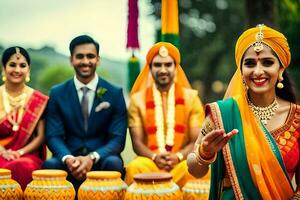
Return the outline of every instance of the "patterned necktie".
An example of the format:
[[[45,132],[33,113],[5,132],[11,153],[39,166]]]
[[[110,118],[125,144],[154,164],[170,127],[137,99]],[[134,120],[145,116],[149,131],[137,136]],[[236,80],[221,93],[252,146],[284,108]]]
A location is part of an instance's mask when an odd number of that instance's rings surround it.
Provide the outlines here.
[[[84,128],[86,132],[88,129],[88,123],[89,111],[88,107],[89,105],[87,93],[89,90],[90,89],[86,87],[82,87],[81,89],[83,93],[82,99],[81,102],[81,107],[84,119]]]

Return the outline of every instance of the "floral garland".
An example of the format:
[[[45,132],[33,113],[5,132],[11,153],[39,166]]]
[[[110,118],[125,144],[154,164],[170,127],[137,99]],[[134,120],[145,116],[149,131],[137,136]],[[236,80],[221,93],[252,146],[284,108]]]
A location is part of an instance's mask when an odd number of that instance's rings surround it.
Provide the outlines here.
[[[176,84],[174,85],[170,89],[168,93],[168,110],[167,112],[166,123],[163,116],[163,108],[161,95],[154,85],[148,88],[146,92],[146,131],[148,136],[147,140],[148,146],[151,150],[160,152],[169,151],[176,152],[180,149],[183,142],[185,132],[186,128],[184,121],[185,118],[183,93],[182,89]],[[165,128],[165,123],[166,125],[166,131]]]

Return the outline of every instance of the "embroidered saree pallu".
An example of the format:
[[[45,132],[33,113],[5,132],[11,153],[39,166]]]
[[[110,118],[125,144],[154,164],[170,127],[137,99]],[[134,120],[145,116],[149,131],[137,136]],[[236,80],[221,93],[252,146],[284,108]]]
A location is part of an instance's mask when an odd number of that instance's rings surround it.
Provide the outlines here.
[[[83,182],[78,191],[78,200],[100,200],[104,199],[105,200],[123,200],[124,198],[127,187],[127,185],[122,181],[120,172],[114,171],[92,171],[87,173],[87,179]]]
[[[250,111],[248,106],[243,106],[240,103],[242,97],[235,97],[207,105],[207,110],[211,113],[212,119],[217,128],[223,128],[227,133],[236,127],[239,131],[218,154],[217,160],[212,165],[212,171],[210,193],[210,199],[272,199],[285,200],[290,198],[293,194],[292,186],[289,178],[279,149],[273,137],[263,124],[256,119]],[[230,187],[223,187],[223,183],[227,176],[230,181]]]
[[[27,200],[45,199],[58,200],[73,200],[75,197],[75,191],[72,184],[66,180],[67,174],[68,173],[62,170],[37,170],[33,172],[32,176],[33,180],[28,184],[24,193],[24,199]]]
[[[7,200],[22,200],[23,198],[23,192],[20,185],[15,181],[16,180],[11,179],[11,171],[7,169],[4,169],[0,168],[0,199]]]
[[[136,174],[134,177],[135,182],[128,187],[125,197],[125,200],[182,200],[182,195],[180,190],[178,186],[173,182],[172,181],[172,175],[168,173],[160,172],[162,173],[146,173]]]
[[[198,179],[194,180],[188,181],[182,189],[183,193],[183,200],[207,200],[209,196],[210,180],[207,180]]]

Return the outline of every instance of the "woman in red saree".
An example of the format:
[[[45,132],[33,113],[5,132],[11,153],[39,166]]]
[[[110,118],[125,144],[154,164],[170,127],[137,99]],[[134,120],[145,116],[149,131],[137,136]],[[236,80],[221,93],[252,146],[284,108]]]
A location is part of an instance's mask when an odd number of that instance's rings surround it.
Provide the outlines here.
[[[206,118],[200,135],[196,143],[194,152],[189,155],[188,164],[190,173],[198,177],[204,175],[211,163],[211,180],[210,199],[277,199],[281,200],[292,199],[300,199],[300,175],[299,152],[300,107],[295,104],[296,100],[286,70],[290,63],[291,56],[287,40],[284,35],[273,29],[263,25],[258,25],[257,27],[249,29],[242,34],[237,41],[235,54],[237,69],[227,89],[224,100],[206,105]],[[291,184],[294,177],[295,183]]]
[[[16,180],[21,186],[23,190],[27,187],[26,186],[31,180],[32,171],[40,168],[45,157],[45,153],[43,144],[45,139],[44,132],[44,122],[41,117],[48,101],[48,97],[33,89],[24,84],[29,81],[30,65],[30,58],[26,50],[21,47],[10,47],[3,52],[2,59],[3,66],[2,77],[4,84],[0,86],[0,168],[6,168],[12,170],[12,178]]]

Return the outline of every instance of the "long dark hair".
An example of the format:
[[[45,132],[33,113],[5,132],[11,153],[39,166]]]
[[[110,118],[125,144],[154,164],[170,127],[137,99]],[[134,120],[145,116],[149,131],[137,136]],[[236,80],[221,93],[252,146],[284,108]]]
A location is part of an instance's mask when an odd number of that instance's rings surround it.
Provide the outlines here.
[[[290,102],[295,103],[296,103],[296,95],[295,84],[292,78],[289,76],[287,71],[285,70],[283,73],[283,80],[282,82],[284,86],[284,88],[280,89],[276,87],[275,88],[276,95],[281,98]]]

